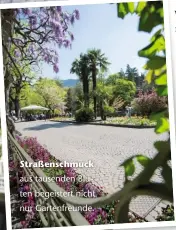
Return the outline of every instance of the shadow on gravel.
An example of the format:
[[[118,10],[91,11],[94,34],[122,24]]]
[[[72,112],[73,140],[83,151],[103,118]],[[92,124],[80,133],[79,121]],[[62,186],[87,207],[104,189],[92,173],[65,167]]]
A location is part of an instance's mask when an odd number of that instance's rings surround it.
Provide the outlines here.
[[[70,123],[72,122],[68,123],[64,123],[54,122],[56,123],[46,124],[42,124],[37,126],[37,125],[32,127],[26,128],[24,128],[25,132],[27,130],[31,131],[29,130],[33,130],[38,131],[47,129],[52,128],[63,128],[73,126],[83,126],[86,124],[82,124]]]

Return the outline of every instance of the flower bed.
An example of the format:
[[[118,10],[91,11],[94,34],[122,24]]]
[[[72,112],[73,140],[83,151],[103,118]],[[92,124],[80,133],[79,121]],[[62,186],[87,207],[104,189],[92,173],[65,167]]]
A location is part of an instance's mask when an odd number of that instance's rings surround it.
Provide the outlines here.
[[[128,117],[119,117],[107,118],[107,120],[103,121],[104,120],[91,122],[89,123],[100,124],[109,124],[120,125],[124,125],[129,126],[127,125],[136,126],[140,126],[144,127],[146,126],[150,126],[152,127],[156,125],[156,122],[154,121],[152,121],[145,117],[134,116],[130,118]],[[52,121],[61,121],[66,122],[70,121],[76,122],[73,118],[60,117],[52,119]]]
[[[135,116],[137,117],[130,117],[132,118],[127,117],[123,117],[109,118],[105,121],[101,121],[100,123],[105,124],[111,124],[128,125],[145,126],[155,126],[157,122],[149,120],[148,118],[139,117]]]
[[[88,181],[78,182],[77,177],[80,176],[73,168],[65,168],[44,168],[43,170],[47,177],[63,177],[64,175],[68,178],[75,178],[75,180],[71,180],[68,182],[62,182],[59,179],[56,183],[66,191],[72,191],[73,193],[85,191],[83,192],[93,192],[90,194],[94,194],[94,197],[101,197],[106,195],[102,187],[99,187]],[[17,140],[20,145],[29,155],[35,162],[39,161],[48,162],[60,162],[49,153],[47,149],[42,146],[38,143],[36,138],[21,138],[17,136]],[[100,208],[95,208],[90,211],[81,213],[91,225],[102,224],[114,224],[114,213],[115,209],[118,204],[118,201],[114,201],[109,205],[105,205]],[[26,207],[28,206],[32,206],[32,212],[26,212],[24,216],[24,220],[20,221],[23,228],[27,228],[27,227],[31,226],[31,222],[35,222],[34,220],[39,218],[35,209],[35,196],[30,196],[23,200],[22,201],[22,205]],[[30,191],[30,187],[28,183],[21,183],[19,191],[28,192]],[[129,218],[130,222],[141,222],[144,220],[133,216],[135,214],[129,213]],[[12,172],[14,168],[19,166],[14,164],[13,160],[9,163],[9,167]],[[21,177],[25,176],[24,172],[21,168],[18,172]],[[14,176],[12,181],[14,182]]]
[[[55,117],[57,118],[53,118],[52,120],[57,121],[74,121],[75,120],[72,116],[71,118],[69,117]]]

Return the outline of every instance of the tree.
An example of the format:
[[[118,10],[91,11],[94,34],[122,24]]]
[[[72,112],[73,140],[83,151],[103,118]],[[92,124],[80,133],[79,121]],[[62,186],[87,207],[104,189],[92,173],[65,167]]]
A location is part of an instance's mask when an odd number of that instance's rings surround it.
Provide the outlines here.
[[[72,112],[72,90],[73,89],[69,88],[68,87],[66,99],[66,104],[67,110],[68,112]]]
[[[71,89],[72,94],[71,99],[72,97],[72,110],[74,114],[76,112],[74,111],[81,109],[79,108],[84,107],[84,99],[83,90],[82,90],[83,88],[82,83],[78,82],[80,83],[77,83],[75,87]]]
[[[4,70],[6,93],[6,99],[8,102],[9,93],[8,93],[14,80],[13,77],[9,72],[9,65],[14,67],[18,73],[18,77],[22,78],[22,74],[19,68],[16,63],[26,62],[28,66],[29,65],[37,65],[41,62],[45,62],[52,65],[54,72],[58,73],[59,69],[58,63],[59,63],[58,55],[57,51],[53,48],[55,44],[59,47],[63,46],[67,48],[71,46],[72,41],[74,40],[74,36],[69,30],[70,25],[74,24],[75,20],[79,20],[79,11],[75,10],[70,15],[68,12],[64,12],[60,6],[56,7],[29,8],[6,10],[2,10],[2,26],[3,34],[2,38],[4,58]],[[14,51],[12,55],[10,52],[12,46]],[[8,105],[6,105],[7,109],[8,111]]]
[[[106,85],[105,82],[106,82],[105,79],[101,78],[102,79],[98,79],[97,83],[96,92],[97,102],[99,103],[97,103],[100,110],[100,115],[102,120],[106,120],[106,116],[105,112],[106,112],[108,106],[108,102],[112,97],[112,86],[110,85]],[[114,109],[112,108],[111,108],[112,110]]]
[[[54,78],[54,79],[56,83],[59,87],[63,87],[63,85],[62,81],[58,78]]]
[[[32,104],[44,106],[43,98],[42,97],[35,89],[35,85],[33,86],[29,85],[31,84],[26,83],[22,89],[20,95],[20,107],[26,107],[24,106],[32,105]]]
[[[97,111],[96,104],[97,104],[96,99],[96,93],[97,79],[97,75],[100,69],[103,71],[107,71],[108,68],[107,68],[110,63],[109,63],[107,58],[104,53],[102,53],[100,49],[90,49],[92,50],[88,50],[89,68],[91,72],[92,77],[93,89],[94,94],[93,98],[94,102],[94,109],[95,119],[97,115]]]
[[[42,99],[41,101],[43,106],[49,108],[53,113],[54,111],[54,110],[59,108],[61,104],[63,104],[65,97],[65,91],[63,88],[59,87],[55,81],[55,80],[44,78],[37,82],[36,81],[35,87],[35,91],[40,95]]]
[[[126,78],[124,70],[123,71],[122,67],[119,73],[120,78]]]
[[[83,88],[84,100],[84,105],[85,107],[89,107],[89,76],[90,72],[88,64],[88,56],[85,54],[80,54],[80,55],[79,59],[76,59],[72,64],[71,70],[70,71],[71,73],[75,73],[79,78],[82,83]]]
[[[24,65],[24,66],[16,64],[21,73],[21,75],[19,75],[13,65],[11,67],[8,71],[11,76],[13,76],[13,83],[11,86],[9,93],[9,103],[8,101],[10,108],[9,106],[10,111],[12,107],[14,108],[16,117],[18,118],[19,117],[20,105],[20,95],[21,91],[26,84],[30,84],[35,78],[35,73],[31,71],[31,69],[29,65],[25,66],[25,64],[24,62],[20,63]]]
[[[116,74],[112,74],[107,77],[106,82],[107,85],[112,85],[116,84],[116,80],[122,77],[121,76],[119,73],[114,73]]]
[[[126,68],[126,72],[125,73],[126,77],[129,81],[133,81],[133,82],[136,80],[134,79],[138,77],[138,72],[137,68],[133,67],[135,68],[131,68],[129,64],[128,64]]]
[[[120,97],[124,102],[124,106],[125,106],[130,103],[133,99],[135,95],[136,91],[136,88],[135,83],[125,79],[117,79],[115,83],[112,88],[113,97],[112,98],[110,101],[109,105],[112,106],[115,100]]]

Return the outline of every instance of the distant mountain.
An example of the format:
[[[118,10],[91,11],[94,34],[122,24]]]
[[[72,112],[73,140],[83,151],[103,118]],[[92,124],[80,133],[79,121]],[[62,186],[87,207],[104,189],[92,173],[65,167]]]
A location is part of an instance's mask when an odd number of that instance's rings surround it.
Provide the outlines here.
[[[62,82],[64,87],[73,87],[80,81],[77,79],[68,79],[64,80],[61,80],[61,82]]]

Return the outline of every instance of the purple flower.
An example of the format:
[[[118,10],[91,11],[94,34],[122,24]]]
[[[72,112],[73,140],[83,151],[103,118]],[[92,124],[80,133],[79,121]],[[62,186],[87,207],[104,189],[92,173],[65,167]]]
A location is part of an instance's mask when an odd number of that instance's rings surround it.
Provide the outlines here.
[[[23,8],[22,10],[23,14],[28,15],[30,15],[32,13],[31,9],[27,8]]]
[[[44,61],[48,63],[50,62],[49,57],[50,56],[46,55],[44,57]]]
[[[19,57],[20,57],[20,52],[19,51],[15,49],[14,52],[14,56]]]
[[[59,72],[59,69],[57,65],[55,64],[54,63],[53,68],[54,72],[57,73]]]
[[[61,14],[62,10],[61,6],[57,6],[56,9],[59,14],[60,12]]]
[[[74,36],[71,32],[70,37],[72,42],[74,40]]]
[[[68,40],[64,40],[64,44],[65,48],[68,48],[70,44],[70,41]]]
[[[64,15],[65,16],[63,16],[65,20],[69,22],[70,18],[70,16],[66,11]]]
[[[24,190],[23,186],[22,188],[21,186],[18,190],[19,192],[23,192]]]
[[[33,16],[29,16],[29,22],[31,26],[35,26],[37,23],[37,16],[35,15],[31,15]]]
[[[75,20],[75,16],[73,15],[72,14],[70,21],[72,25],[74,24]]]
[[[54,62],[57,63],[58,63],[59,60],[57,56],[54,57]]]
[[[34,52],[34,48],[32,44],[29,48],[29,50],[32,54]]]
[[[80,18],[80,14],[78,10],[73,11],[75,12],[75,16],[78,21]]]

